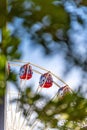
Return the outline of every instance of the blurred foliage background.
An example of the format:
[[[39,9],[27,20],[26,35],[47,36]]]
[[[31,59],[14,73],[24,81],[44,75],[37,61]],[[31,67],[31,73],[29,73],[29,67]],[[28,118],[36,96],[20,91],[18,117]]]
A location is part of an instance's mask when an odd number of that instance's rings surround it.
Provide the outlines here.
[[[35,119],[35,121],[38,117],[38,120],[44,124],[44,127],[55,128],[62,130],[66,129],[73,130],[78,130],[80,129],[80,125],[86,124],[87,108],[86,109],[87,104],[87,100],[84,98],[84,94],[82,88],[84,85],[87,89],[87,41],[86,37],[87,29],[87,1],[85,0],[43,0],[0,0],[0,38],[1,36],[0,43],[0,97],[3,97],[6,86],[6,81],[8,80],[12,82],[17,85],[15,81],[15,75],[13,74],[8,78],[8,77],[5,70],[6,62],[8,60],[19,59],[22,55],[19,48],[23,39],[24,33],[29,35],[29,37],[32,41],[32,47],[36,47],[40,46],[43,48],[45,56],[51,56],[56,54],[56,53],[60,54],[61,52],[64,56],[65,62],[64,66],[66,67],[64,74],[66,74],[66,75],[70,72],[73,67],[75,67],[81,71],[81,79],[79,87],[78,85],[79,91],[78,89],[78,94],[68,95],[62,100],[58,101],[47,101],[47,99],[45,99],[45,104],[40,110],[40,108],[36,106],[36,101],[37,102],[41,99],[46,98],[39,95],[29,97],[34,94],[33,93],[30,88],[27,89],[23,92],[21,89],[21,97],[19,101],[21,101],[20,108],[21,109],[23,109],[24,116],[26,116],[26,118],[29,122],[29,114],[26,114],[28,110],[23,107],[28,104],[28,107],[32,106],[32,115],[34,111],[37,115]],[[75,34],[79,34],[79,39],[82,35],[84,31],[84,42],[78,43],[78,40],[76,43],[76,38],[78,38],[73,35]],[[13,25],[13,30],[9,30],[9,25]],[[63,125],[59,125],[61,120]],[[33,123],[29,124],[27,125],[31,125]],[[83,48],[82,50],[81,52],[81,48]],[[43,128],[39,128],[37,129],[41,129]],[[86,93],[86,89],[85,90]]]

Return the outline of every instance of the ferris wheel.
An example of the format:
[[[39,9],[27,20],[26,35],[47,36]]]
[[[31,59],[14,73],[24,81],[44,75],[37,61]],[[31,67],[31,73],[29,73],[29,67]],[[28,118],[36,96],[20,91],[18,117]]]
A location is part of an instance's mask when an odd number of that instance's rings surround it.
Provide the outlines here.
[[[64,81],[59,77],[52,72],[42,67],[37,65],[30,62],[27,62],[19,60],[15,60],[13,61],[8,61],[7,64],[7,71],[9,75],[11,70],[11,69],[15,67],[16,68],[18,69],[19,73],[18,77],[20,81],[19,80],[20,84],[20,87],[25,86],[26,86],[26,82],[31,80],[33,77],[33,76],[35,73],[39,75],[39,79],[38,86],[36,90],[35,94],[39,93],[43,90],[41,89],[48,89],[52,87],[53,85],[57,87],[58,89],[58,90],[55,95],[55,96],[51,98],[51,100],[56,96],[58,96],[58,98],[63,98],[66,93],[72,93],[73,91],[65,81]],[[38,118],[31,127],[27,125],[26,119],[22,116],[22,111],[17,111],[18,106],[18,102],[16,102],[13,104],[9,102],[16,97],[17,98],[21,97],[20,96],[20,93],[17,92],[11,89],[10,88],[8,84],[7,90],[5,104],[5,130],[35,130],[36,124],[37,126]],[[62,83],[62,87],[61,84],[58,84],[60,83],[55,81],[57,80],[60,81]]]

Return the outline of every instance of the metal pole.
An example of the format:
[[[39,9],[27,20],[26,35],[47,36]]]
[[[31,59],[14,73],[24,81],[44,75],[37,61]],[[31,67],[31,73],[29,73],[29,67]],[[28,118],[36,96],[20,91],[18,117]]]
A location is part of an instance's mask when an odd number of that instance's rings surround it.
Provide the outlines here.
[[[3,45],[3,39],[4,41],[3,36],[3,30],[7,29],[6,28],[6,24],[7,14],[7,0],[0,0],[0,25],[1,35],[1,39],[0,43],[1,41],[0,45],[2,48]],[[4,96],[4,88],[3,89],[3,90],[1,88],[3,87],[7,87],[6,86],[6,80],[5,76],[6,76],[4,72],[3,72],[3,70],[1,70],[2,73],[4,73],[4,78],[2,79],[0,79],[1,83],[2,83],[4,84],[0,84],[0,88],[1,87],[0,89],[0,91],[3,91],[3,97],[2,95],[0,98],[0,130],[5,130],[4,127],[4,120],[5,122],[4,115],[4,110],[5,106],[4,101],[5,96],[4,98],[5,94]],[[3,67],[4,67],[4,71],[5,69],[5,62]],[[2,50],[3,55],[4,54],[3,49]]]
[[[0,130],[4,130],[4,96],[2,99],[2,103],[0,103]]]

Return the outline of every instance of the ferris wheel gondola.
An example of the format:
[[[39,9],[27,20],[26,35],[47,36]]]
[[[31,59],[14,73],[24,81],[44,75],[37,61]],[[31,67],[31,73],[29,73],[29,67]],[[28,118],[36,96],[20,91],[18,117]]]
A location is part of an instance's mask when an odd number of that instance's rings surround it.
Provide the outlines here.
[[[32,78],[32,73],[33,75],[32,67],[28,64],[24,64],[26,65],[21,66],[19,74],[20,78],[20,79],[24,79],[28,80]]]
[[[69,86],[67,85],[64,86],[60,88],[59,87],[58,93],[57,93],[59,98],[63,98],[66,94],[71,93],[72,93],[72,92]]]
[[[45,73],[41,75],[39,83],[40,87],[47,88],[48,88],[52,87],[53,83],[53,79],[50,73],[48,72],[49,73]]]

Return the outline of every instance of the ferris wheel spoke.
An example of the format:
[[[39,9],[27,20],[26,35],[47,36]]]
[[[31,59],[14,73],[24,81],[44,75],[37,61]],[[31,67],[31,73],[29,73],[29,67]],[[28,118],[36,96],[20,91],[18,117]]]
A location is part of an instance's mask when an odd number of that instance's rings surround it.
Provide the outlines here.
[[[60,87],[60,85],[54,81],[53,82],[59,89]]]
[[[66,85],[67,85],[67,83],[61,79],[61,78],[57,76],[53,73],[51,72],[52,75],[59,80]]]
[[[21,125],[20,121],[22,116],[22,110],[19,114],[18,123],[18,129],[20,129]]]
[[[41,72],[34,69],[32,69],[33,71],[39,74],[43,74]]]
[[[20,130],[22,130],[24,123],[25,125],[26,120],[25,117],[20,127]]]
[[[33,124],[30,128],[30,130],[34,130],[33,129],[38,123],[39,122],[38,119],[36,119]]]
[[[15,63],[9,62],[12,66],[16,66],[20,67],[22,65]]]
[[[15,113],[17,112],[18,106],[18,100],[15,107]],[[15,126],[16,116],[16,114],[14,116],[13,126]],[[22,84],[22,80],[20,80],[20,87]],[[18,99],[19,99],[20,93],[19,91],[18,95]]]
[[[32,106],[31,105],[27,113],[27,117],[29,114],[29,119],[27,120],[30,120],[32,114],[33,114],[32,110]],[[38,88],[36,90],[35,94],[39,93],[42,89],[39,85]],[[26,120],[26,117],[23,121],[23,122],[20,128],[22,128]]]

